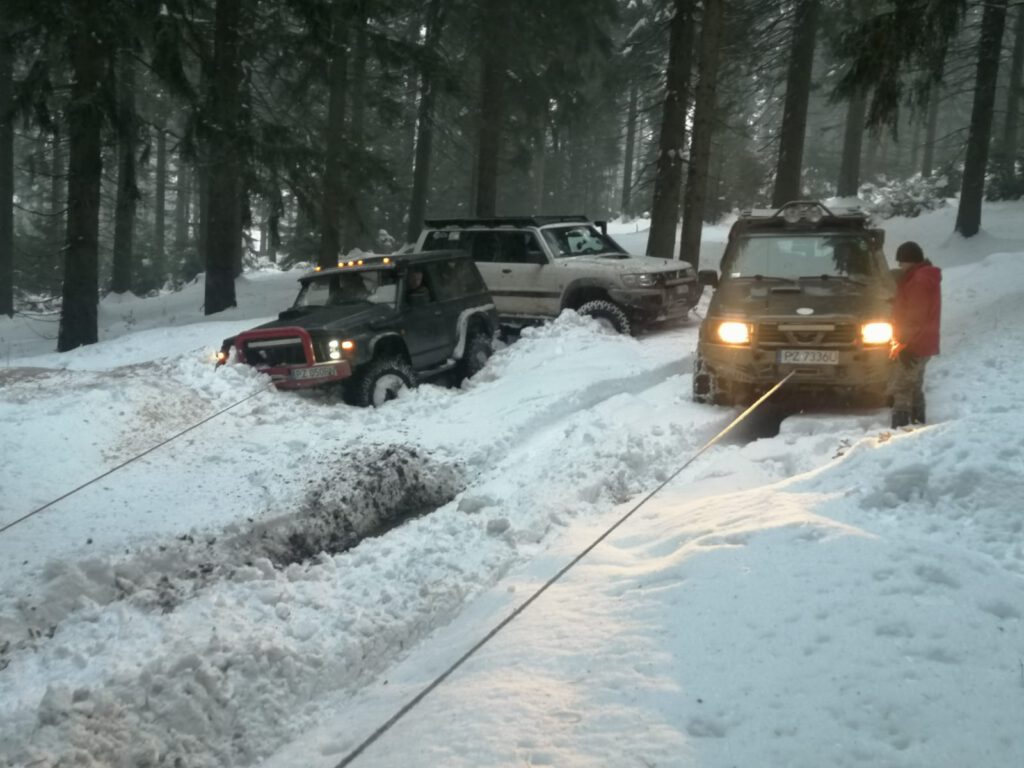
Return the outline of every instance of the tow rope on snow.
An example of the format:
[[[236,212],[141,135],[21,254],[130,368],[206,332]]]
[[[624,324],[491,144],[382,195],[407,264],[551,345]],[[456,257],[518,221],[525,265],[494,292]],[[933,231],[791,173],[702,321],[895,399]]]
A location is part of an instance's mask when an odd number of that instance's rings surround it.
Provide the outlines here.
[[[663,482],[648,494],[538,589],[443,672],[347,755],[334,768],[346,768],[369,747],[388,731],[503,629],[522,613],[550,587],[558,581],[635,513],[705,452],[722,439],[785,384],[795,374],[793,370],[747,408],[727,426],[706,443]]]
[[[91,479],[57,498],[52,500],[17,519],[0,527],[1,534],[39,513],[49,508],[89,486],[107,477],[121,469],[188,433],[217,417],[269,389],[274,384],[270,384],[192,425],[103,473]]]

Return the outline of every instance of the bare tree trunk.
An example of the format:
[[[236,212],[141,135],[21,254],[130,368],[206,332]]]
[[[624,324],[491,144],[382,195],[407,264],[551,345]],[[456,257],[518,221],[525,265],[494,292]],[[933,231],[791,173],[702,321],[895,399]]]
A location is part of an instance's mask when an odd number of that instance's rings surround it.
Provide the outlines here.
[[[637,127],[639,88],[636,82],[632,81],[630,85],[627,113],[625,153],[623,169],[623,182],[621,207],[623,216],[631,217],[633,212],[632,200],[633,182],[633,169]]]
[[[546,155],[547,109],[536,113],[531,119],[532,125],[532,150],[529,169],[531,210],[541,213],[544,209],[544,200],[546,177]]]
[[[966,152],[962,184],[955,229],[964,237],[971,237],[979,232],[981,223],[981,211],[991,132],[1001,49],[1008,0],[988,0],[984,8],[979,43],[974,98]]]
[[[694,0],[675,0],[675,9],[670,28],[670,43],[667,69],[666,90],[658,148],[650,228],[646,250],[646,254],[670,259],[675,257],[675,241],[678,222],[683,160],[686,143],[686,114],[689,102],[689,85],[694,35]]]
[[[165,217],[167,178],[167,156],[166,133],[162,128],[158,128],[156,140],[157,152],[154,197],[154,233],[151,259],[152,263],[151,273],[158,284],[162,284],[166,257],[166,226]]]
[[[1016,162],[1018,155],[1018,133],[1020,102],[1024,77],[1024,5],[1018,6],[1014,30],[1014,39],[1007,92],[1007,104],[1001,144],[1002,175],[1007,183],[1012,184],[1016,174]]]
[[[120,295],[132,290],[134,259],[134,237],[137,202],[139,198],[136,170],[136,156],[138,144],[138,129],[135,116],[135,76],[133,63],[129,52],[125,51],[118,56],[117,67],[119,76],[117,80],[117,137],[118,173],[114,236],[111,291]]]
[[[860,182],[860,164],[867,102],[866,93],[858,92],[848,102],[844,133],[843,148],[839,176],[837,184],[837,196],[841,197],[856,196]]]
[[[69,148],[67,223],[62,307],[58,335],[58,352],[66,351],[98,341],[97,313],[98,297],[98,237],[101,181],[102,177],[100,82],[103,75],[103,45],[86,24],[80,23],[68,42],[73,74],[70,101],[67,112]]]
[[[181,258],[189,246],[190,236],[189,228],[191,208],[191,175],[189,167],[180,153],[177,160],[177,176],[176,185],[175,208],[174,242],[173,247],[176,258]]]
[[[710,168],[711,143],[714,130],[718,73],[723,21],[723,0],[704,0],[704,7],[700,46],[700,60],[695,102],[694,122],[683,207],[683,223],[680,252],[680,258],[690,263],[694,270],[698,269],[707,190]]]
[[[14,312],[13,291],[13,256],[14,238],[13,225],[14,181],[13,164],[14,160],[13,99],[13,74],[14,52],[7,27],[0,35],[0,313],[12,317]],[[0,10],[0,22],[7,26],[4,12]]]
[[[353,157],[365,149],[364,136],[366,89],[365,85],[368,53],[366,0],[357,0],[354,15],[354,35],[355,39],[350,80],[351,115],[347,144]],[[343,231],[343,240],[346,252],[354,247],[371,250],[373,244],[369,236],[369,223],[367,219],[367,207],[361,204],[361,197],[366,187],[359,181],[363,176],[353,168],[353,162],[348,162],[349,181],[345,189],[345,213]]]
[[[504,89],[507,46],[499,43],[505,33],[506,0],[479,0],[482,31],[480,40],[481,52],[481,70],[478,120],[479,130],[477,144],[477,166],[475,198],[475,214],[480,217],[492,217],[496,214],[497,202],[499,162],[501,147],[501,128],[504,118],[505,98]]]
[[[417,118],[412,193],[408,215],[407,242],[414,243],[418,237],[426,215],[433,144],[435,92],[434,78],[437,52],[443,27],[444,9],[443,0],[430,0],[426,13],[423,49],[423,61],[420,72],[419,101]]]
[[[934,158],[940,97],[940,84],[936,82],[931,85],[929,95],[921,169],[922,177],[928,177],[932,175],[934,168]]]
[[[321,209],[321,239],[317,265],[326,268],[336,265],[341,251],[342,243],[341,221],[344,190],[344,151],[348,62],[347,58],[348,22],[344,0],[334,0],[331,12],[330,58],[328,68],[329,88],[327,121],[324,140],[325,150],[325,160]]]
[[[780,132],[780,146],[773,197],[773,205],[779,207],[802,196],[802,162],[818,20],[819,0],[799,0],[796,8],[782,124]]]
[[[237,305],[235,291],[235,265],[240,260],[241,238],[241,162],[238,137],[241,114],[241,89],[242,81],[240,27],[242,0],[217,0],[215,15],[215,44],[209,110],[212,124],[207,127],[209,137],[206,158],[209,170],[208,198],[206,202],[207,226],[204,260],[206,267],[204,312],[209,315]]]

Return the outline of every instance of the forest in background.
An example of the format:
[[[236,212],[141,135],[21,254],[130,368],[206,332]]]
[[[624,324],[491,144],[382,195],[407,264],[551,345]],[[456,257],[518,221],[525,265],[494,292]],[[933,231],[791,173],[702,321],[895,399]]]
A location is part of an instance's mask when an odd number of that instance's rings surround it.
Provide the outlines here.
[[[98,297],[109,292],[144,294],[204,276],[207,315],[235,305],[234,278],[256,261],[332,263],[352,249],[387,251],[414,239],[425,217],[584,213],[594,218],[651,216],[649,254],[697,261],[701,225],[737,208],[856,193],[866,184],[896,189],[909,214],[932,199],[959,195],[957,230],[967,238],[980,231],[982,199],[1019,199],[1024,189],[1019,119],[1024,61],[1024,3],[1014,0],[424,0],[6,0],[0,7],[0,314],[12,315],[31,297],[52,296],[60,309],[59,350],[96,342]]]

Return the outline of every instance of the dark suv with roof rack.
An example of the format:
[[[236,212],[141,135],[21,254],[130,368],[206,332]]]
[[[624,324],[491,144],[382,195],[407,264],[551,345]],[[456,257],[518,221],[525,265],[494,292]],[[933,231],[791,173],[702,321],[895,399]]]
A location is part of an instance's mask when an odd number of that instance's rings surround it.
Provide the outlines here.
[[[786,390],[837,393],[857,402],[876,405],[884,401],[890,366],[888,354],[892,337],[891,306],[896,286],[883,254],[884,231],[872,228],[869,216],[857,209],[830,210],[819,202],[794,201],[776,210],[744,211],[732,227],[718,273],[713,270],[700,272],[700,281],[716,289],[700,329],[692,389],[697,401],[718,404],[747,404],[791,372],[795,372]]]
[[[280,313],[278,319],[223,341],[217,364],[228,361],[232,347],[237,360],[269,374],[279,390],[341,385],[347,400],[360,405],[377,405],[394,398],[401,389],[451,370],[464,379],[476,373],[490,356],[498,322],[494,304],[473,261],[463,252],[440,251],[431,253],[368,257],[340,262],[336,268],[314,270],[300,278],[301,289],[292,307]]]
[[[534,216],[518,217],[436,219],[427,221],[414,250],[458,249],[471,253],[493,297],[499,314],[506,325],[518,325],[551,319],[568,308],[597,318],[621,333],[629,333],[657,322],[685,318],[701,296],[702,289],[692,268],[683,262],[629,254],[608,235],[605,226],[581,216]]]

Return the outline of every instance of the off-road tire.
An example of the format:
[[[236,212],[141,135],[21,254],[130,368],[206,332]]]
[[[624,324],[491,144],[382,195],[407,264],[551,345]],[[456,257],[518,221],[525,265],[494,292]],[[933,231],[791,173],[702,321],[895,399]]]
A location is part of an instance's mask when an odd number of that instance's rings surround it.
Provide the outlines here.
[[[411,366],[402,357],[385,357],[376,359],[369,363],[359,375],[354,390],[354,399],[356,404],[365,407],[373,406],[378,407],[393,399],[404,389],[416,386],[416,376]]]
[[[487,334],[480,331],[471,331],[467,339],[462,357],[457,367],[458,377],[460,382],[473,376],[485,366],[493,351],[492,338]]]
[[[702,357],[698,356],[694,359],[693,386],[693,401],[704,404],[732,406],[744,404],[749,397],[749,387],[739,383],[725,380],[715,374],[714,370],[708,367]]]
[[[632,331],[632,323],[623,309],[612,301],[603,299],[598,299],[585,302],[576,310],[578,314],[589,316],[597,320],[606,322],[617,332],[624,335],[630,335]]]

